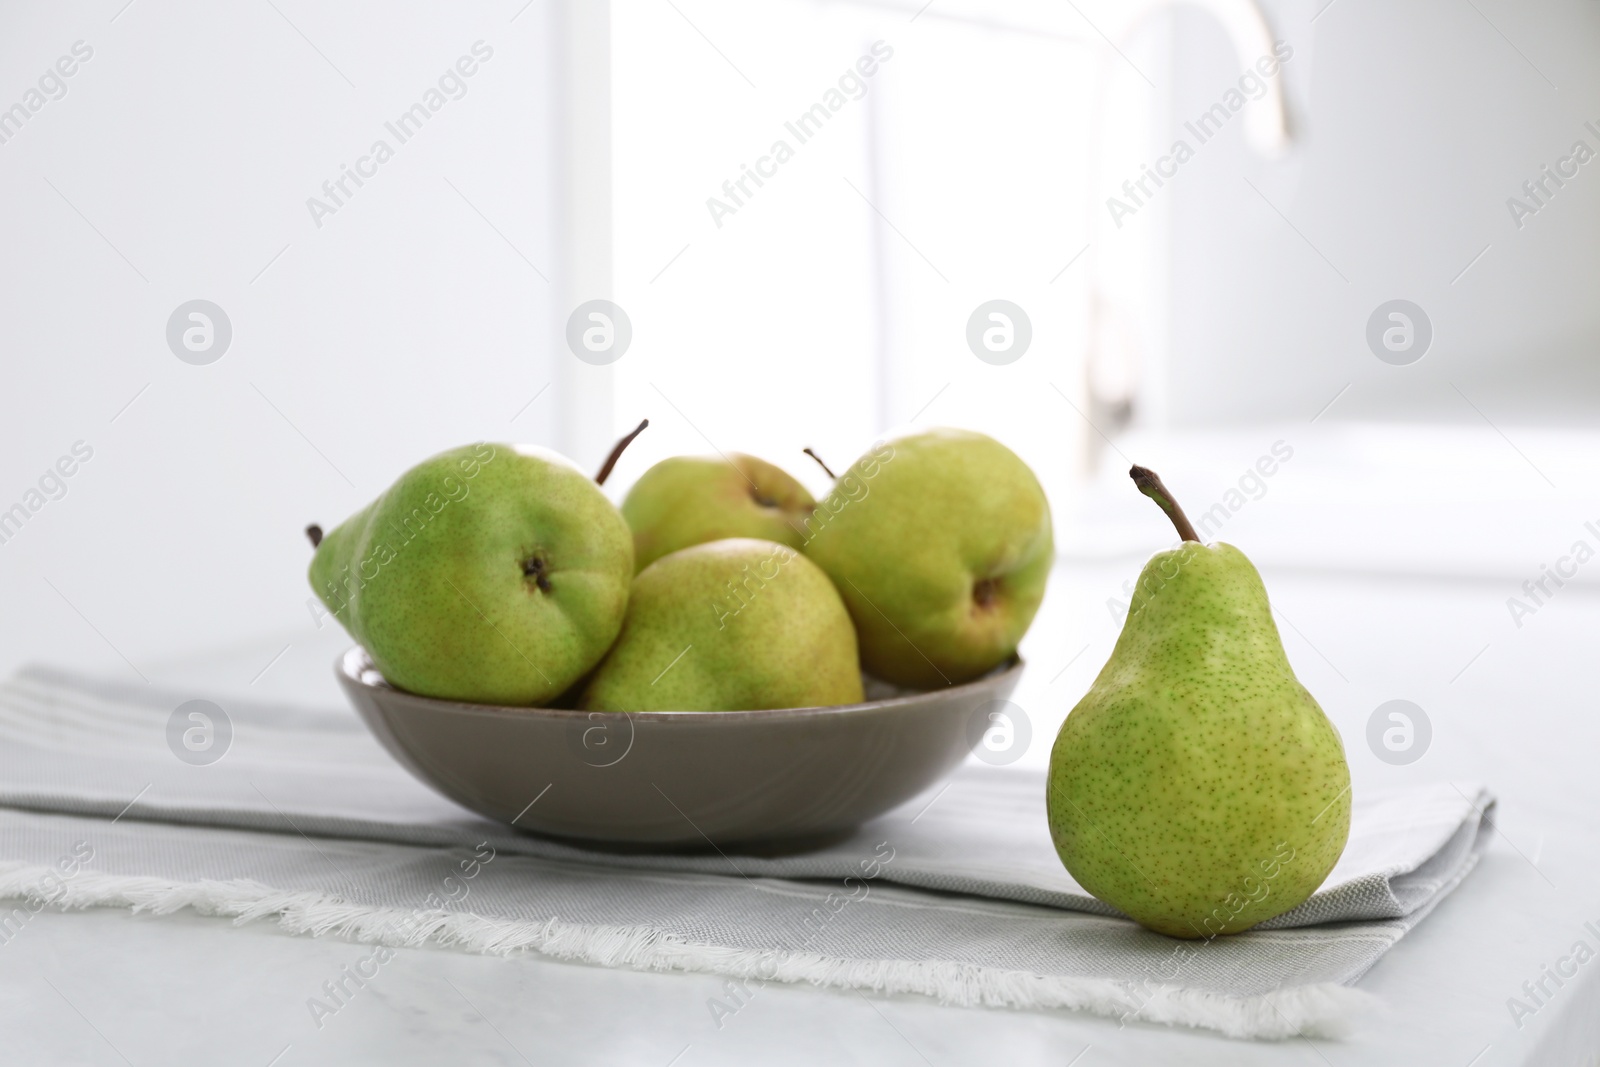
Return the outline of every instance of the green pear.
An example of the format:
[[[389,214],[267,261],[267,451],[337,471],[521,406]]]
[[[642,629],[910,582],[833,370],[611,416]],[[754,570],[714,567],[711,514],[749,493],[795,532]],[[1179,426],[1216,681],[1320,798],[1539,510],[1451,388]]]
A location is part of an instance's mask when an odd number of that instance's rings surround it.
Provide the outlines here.
[[[1088,692],[1067,717],[1052,748],[1047,791],[1048,818],[1055,847],[1070,874],[1089,892],[1156,932],[1189,939],[1236,933],[1299,906],[1323,882],[1347,843],[1351,808],[1349,771],[1338,732],[1290,669],[1260,576],[1244,554],[1227,543],[1204,545],[1154,473],[1134,466],[1135,482],[1170,514],[1184,543],[1157,554],[1144,566],[1122,631],[1110,658]]]
[[[399,688],[431,697],[507,705],[535,705],[557,696],[598,663],[622,626],[632,572],[632,538],[625,522],[594,481],[560,455],[542,448],[482,443],[444,452],[413,467],[380,497],[322,538],[316,526],[307,531],[318,545],[309,578],[321,601],[368,652],[385,679]]]
[[[584,709],[610,711],[676,710],[715,711],[842,705],[862,702],[863,694],[855,634],[840,596],[824,573],[795,550],[779,543],[742,538],[714,541],[669,553],[635,576],[622,632],[590,680],[580,702]]]
[[[732,452],[726,456],[679,456],[660,461],[644,473],[628,492],[620,508],[634,535],[636,568],[640,571],[661,557],[682,548],[724,538],[749,537],[799,547],[803,538],[803,520],[810,515],[816,501],[804,486],[782,469],[759,458]]]
[[[1030,468],[1005,446],[985,435],[957,429],[935,429],[902,436],[878,445],[849,468],[806,523],[805,553],[833,578],[857,627],[865,670],[897,685],[926,689],[967,682],[1011,658],[1041,603],[1053,556],[1051,513],[1043,490]]]

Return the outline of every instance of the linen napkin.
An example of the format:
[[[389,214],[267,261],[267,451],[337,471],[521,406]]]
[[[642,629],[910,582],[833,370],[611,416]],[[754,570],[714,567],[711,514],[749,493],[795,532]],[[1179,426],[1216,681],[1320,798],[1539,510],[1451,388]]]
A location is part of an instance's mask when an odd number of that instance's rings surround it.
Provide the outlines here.
[[[183,761],[168,738],[173,711],[191,695],[32,666],[0,685],[0,896],[23,898],[0,922],[0,942],[39,907],[108,905],[167,912],[186,907],[243,920],[274,916],[288,930],[395,944],[441,943],[486,953],[531,951],[604,965],[717,972],[744,984],[780,981],[931,995],[956,1004],[1086,1010],[1132,1023],[1180,1023],[1253,1038],[1337,1035],[1364,1004],[1353,983],[1467,876],[1486,844],[1493,798],[1482,786],[1446,784],[1355,796],[1350,844],[1323,887],[1297,909],[1241,935],[1182,942],[1143,930],[1075,885],[1054,853],[1045,823],[1042,775],[975,765],[841,840],[804,853],[721,849],[667,854],[596,848],[517,832],[440,798],[392,762],[351,711],[218,699],[230,725],[224,757],[206,766]]]

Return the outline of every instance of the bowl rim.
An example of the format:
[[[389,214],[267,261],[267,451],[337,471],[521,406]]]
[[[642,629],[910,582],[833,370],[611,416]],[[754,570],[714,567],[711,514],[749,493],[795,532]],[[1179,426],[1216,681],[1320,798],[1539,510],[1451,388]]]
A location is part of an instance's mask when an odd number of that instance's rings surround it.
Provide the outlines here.
[[[707,721],[739,721],[868,714],[994,687],[1005,679],[1019,677],[1027,663],[1015,652],[1005,662],[974,680],[942,689],[917,691],[878,700],[842,705],[727,711],[610,711],[485,704],[429,697],[403,690],[384,680],[366,649],[358,643],[337,658],[334,672],[341,681],[387,698],[398,697],[443,713],[456,714],[526,717],[532,713],[540,717],[589,721],[591,715],[621,715],[632,721],[658,722]],[[368,672],[381,680],[381,685],[368,680]]]

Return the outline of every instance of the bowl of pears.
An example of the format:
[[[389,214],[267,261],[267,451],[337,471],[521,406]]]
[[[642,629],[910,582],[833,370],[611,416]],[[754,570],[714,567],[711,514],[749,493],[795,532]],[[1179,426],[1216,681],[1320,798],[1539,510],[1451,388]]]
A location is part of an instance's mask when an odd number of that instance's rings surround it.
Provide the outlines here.
[[[560,454],[537,447],[479,443],[441,453],[408,470],[379,498],[325,535],[313,525],[310,584],[327,609],[358,643],[335,665],[339,683],[379,742],[419,780],[473,811],[527,831],[585,841],[656,848],[826,840],[899,805],[950,773],[971,750],[982,707],[1010,695],[1024,669],[1016,649],[1040,605],[1053,559],[1051,511],[1028,465],[995,439],[962,429],[931,429],[880,441],[836,477],[821,500],[774,464],[744,454],[665,458],[640,476],[618,509],[601,488],[640,423],[592,478]]]

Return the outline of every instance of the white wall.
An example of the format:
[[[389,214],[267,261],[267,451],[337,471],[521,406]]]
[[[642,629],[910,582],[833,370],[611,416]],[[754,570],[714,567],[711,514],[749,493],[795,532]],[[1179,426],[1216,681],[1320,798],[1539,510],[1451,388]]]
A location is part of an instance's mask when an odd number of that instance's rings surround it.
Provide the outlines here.
[[[1061,292],[1092,261],[1117,268],[1118,248],[1105,247],[1050,282],[1088,238],[1063,195],[1092,66],[1109,65],[1122,113],[1162,113],[1169,77],[1145,51],[1161,29],[1124,48],[1154,75],[1148,84],[1099,40],[1117,4],[964,4],[874,3],[860,28],[823,4],[816,39],[739,37],[743,8],[691,4],[701,28],[762,71],[752,92],[681,16],[662,8],[660,30],[623,43],[699,56],[688,85],[720,131],[711,162],[690,160],[670,125],[616,147],[617,158],[650,172],[652,195],[618,203],[619,285],[658,326],[618,370],[577,364],[558,340],[567,309],[610,288],[610,240],[586,241],[611,219],[610,195],[587,179],[613,155],[603,100],[554,87],[610,74],[592,51],[576,61],[566,43],[594,39],[604,6],[592,0],[484,5],[148,2],[0,7],[0,109],[12,107],[80,40],[94,53],[0,145],[0,190],[9,208],[0,258],[1,512],[81,439],[95,455],[0,548],[0,671],[32,657],[149,667],[164,658],[277,634],[309,642],[303,524],[343,519],[416,459],[463,440],[498,438],[549,443],[593,464],[614,433],[612,374],[624,415],[657,414],[660,448],[704,450],[703,440],[655,400],[654,380],[726,447],[778,448],[735,431],[820,442],[842,459],[852,434],[876,432],[939,397],[921,418],[995,427],[1052,478],[1084,427],[1051,387],[1080,381],[1081,315]],[[1597,161],[1519,231],[1504,206],[1520,185],[1600,122],[1599,12],[1584,3],[1379,4],[1342,0],[1273,0],[1268,15],[1296,52],[1283,74],[1300,139],[1287,159],[1269,162],[1244,147],[1241,122],[1204,147],[1137,222],[1170,229],[1171,320],[1149,350],[1173,424],[1308,419],[1348,385],[1328,415],[1477,420],[1462,392],[1496,420],[1579,419],[1596,409]],[[692,368],[683,356],[716,323],[718,282],[739,278],[747,242],[782,248],[848,213],[881,238],[890,294],[916,313],[888,342],[829,346],[827,305],[773,347],[723,338]],[[661,198],[676,190],[703,231],[702,198],[869,37],[904,48],[873,101],[899,117],[882,135],[889,215],[956,283],[948,287],[849,190],[871,136],[865,110],[725,233],[677,232]],[[984,49],[1018,58],[1004,92],[1063,98],[1059,125],[962,106],[962,84],[923,94],[909,76],[939,70],[941,42],[965,18],[992,21]],[[315,225],[305,203],[481,39],[495,54],[339,211]],[[1200,112],[1237,78],[1242,64],[1212,18],[1192,11],[1169,17],[1176,60],[1169,125]],[[977,364],[958,333],[974,299],[1018,292],[1038,311],[1039,353],[1005,368]],[[1362,339],[1367,314],[1393,296],[1417,300],[1436,322],[1434,351],[1411,368],[1380,365]],[[195,297],[221,304],[235,332],[228,353],[208,367],[184,364],[166,346],[168,316]],[[865,361],[877,347],[893,374],[884,391],[799,373],[809,352]],[[1047,163],[986,184],[977,165],[996,131]],[[773,396],[744,406],[700,404],[746,372]],[[1034,80],[1023,60],[1060,51],[1063,74]],[[943,152],[963,165],[934,173],[916,160]],[[984,243],[983,218],[1002,219],[1007,240]],[[1148,244],[1151,234],[1130,226],[1107,241]],[[874,329],[864,302],[856,334]]]
[[[1600,405],[1600,372],[1594,357],[1600,332],[1600,159],[1590,163],[1519,231],[1505,202],[1580,139],[1600,152],[1600,137],[1583,124],[1600,119],[1600,8],[1588,3],[1428,0],[1397,4],[1328,0],[1273,0],[1265,5],[1275,32],[1295,49],[1284,71],[1298,142],[1286,160],[1269,162],[1246,150],[1236,125],[1202,148],[1170,186],[1172,289],[1170,415],[1175,425],[1309,418],[1349,384],[1326,418],[1409,418],[1482,423],[1462,393],[1496,422],[1591,421]],[[1178,20],[1173,124],[1205,110],[1241,72],[1213,22],[1187,11]],[[1436,328],[1433,347],[1419,363],[1400,368],[1379,363],[1363,340],[1367,318],[1379,304],[1398,297],[1421,304]]]
[[[560,7],[516,0],[490,5],[140,2],[109,1],[83,5],[7,4],[0,10],[0,108],[11,106],[80,39],[94,54],[0,149],[0,194],[7,206],[0,274],[4,419],[0,419],[0,510],[22,500],[44,471],[81,439],[94,455],[0,550],[0,671],[33,657],[96,663],[150,665],[162,657],[275,632],[297,640],[312,633],[305,605],[306,522],[335,523],[377,494],[407,465],[441,448],[479,438],[581,443],[584,434],[560,423],[559,387],[514,416],[555,375],[552,350],[567,274],[554,204],[556,139],[550,80]],[[217,302],[233,322],[232,347],[207,367],[181,363],[164,340],[168,315],[193,297]],[[405,145],[384,129],[480,39],[494,53]],[[396,154],[318,228],[305,202],[383,137]]]

